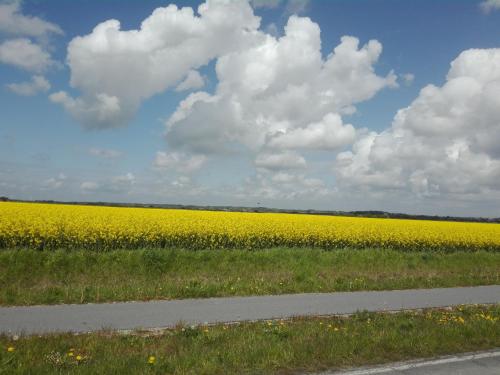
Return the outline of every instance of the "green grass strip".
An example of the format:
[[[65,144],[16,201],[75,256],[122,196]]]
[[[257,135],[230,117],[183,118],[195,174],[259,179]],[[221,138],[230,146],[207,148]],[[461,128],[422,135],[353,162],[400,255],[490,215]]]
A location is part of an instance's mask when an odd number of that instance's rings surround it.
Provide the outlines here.
[[[276,248],[267,250],[252,251],[246,250],[204,250],[200,251],[155,249],[133,250],[118,250],[107,252],[95,252],[83,250],[43,252],[25,249],[0,251],[0,305],[22,305],[164,299],[171,299],[280,294],[289,293],[403,289],[466,286],[500,284],[500,253],[482,251],[474,252],[403,252],[379,249],[326,251],[318,249],[298,249]]]

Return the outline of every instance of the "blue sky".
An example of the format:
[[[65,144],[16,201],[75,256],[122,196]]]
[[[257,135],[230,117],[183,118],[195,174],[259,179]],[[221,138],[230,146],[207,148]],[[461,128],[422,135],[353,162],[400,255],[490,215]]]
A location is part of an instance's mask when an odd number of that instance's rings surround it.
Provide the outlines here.
[[[220,1],[99,1],[0,1],[0,144],[0,195],[24,199],[35,199],[237,205],[340,210],[379,210],[448,215],[498,216],[500,209],[500,150],[495,141],[500,135],[496,94],[500,91],[500,1],[300,0]],[[193,7],[193,13],[181,11],[182,7]],[[119,27],[108,20],[119,20]]]

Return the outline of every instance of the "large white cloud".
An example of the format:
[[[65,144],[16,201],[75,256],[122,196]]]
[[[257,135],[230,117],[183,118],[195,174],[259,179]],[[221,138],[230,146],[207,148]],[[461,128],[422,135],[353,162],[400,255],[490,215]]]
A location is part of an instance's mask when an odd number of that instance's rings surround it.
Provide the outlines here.
[[[193,93],[183,100],[167,122],[166,140],[171,150],[177,150],[185,154],[205,155],[218,154],[232,155],[244,152],[254,158],[255,176],[248,178],[246,183],[238,190],[242,195],[289,198],[310,196],[325,196],[333,190],[317,177],[308,176],[310,168],[302,152],[320,151],[337,152],[350,145],[356,139],[356,130],[352,125],[343,123],[342,115],[355,112],[355,105],[372,97],[383,88],[396,86],[396,76],[391,72],[385,76],[376,75],[374,67],[382,50],[381,44],[373,39],[361,47],[357,38],[346,36],[325,59],[321,54],[320,27],[308,18],[293,16],[287,22],[284,36],[277,38],[261,31],[255,43],[247,48],[222,55],[217,59],[216,68],[218,83],[214,94],[203,92]]]
[[[156,9],[149,17],[145,19],[138,30],[122,30],[119,20],[109,20],[98,24],[90,34],[75,38],[69,43],[67,61],[71,71],[71,86],[81,91],[83,96],[75,99],[64,93],[52,98],[56,102],[61,104],[74,116],[86,126],[104,128],[124,125],[133,115],[142,101],[169,88],[173,87],[183,80],[190,71],[206,64],[216,56],[243,48],[253,41],[260,22],[246,1],[220,0],[208,0],[198,7],[198,15],[191,7],[178,8],[174,5]],[[110,112],[108,99],[112,98],[116,105]]]
[[[0,32],[20,35],[32,37],[45,37],[51,33],[58,34],[63,34],[63,32],[59,26],[53,23],[44,20],[38,17],[23,15],[20,9],[20,1],[14,1],[9,3],[0,4]]]
[[[337,179],[342,186],[352,188],[407,190],[421,196],[467,197],[486,196],[500,193],[500,90],[500,49],[473,49],[462,52],[452,63],[445,84],[440,87],[429,85],[423,88],[418,96],[409,107],[399,110],[390,128],[378,134],[373,132],[359,137],[352,150],[338,154],[336,166]]]
[[[381,44],[373,39],[361,47],[357,38],[346,36],[325,59],[321,54],[320,27],[308,18],[291,16],[286,24],[284,37],[277,38],[262,32],[258,42],[248,48],[225,54],[218,58],[216,65],[218,83],[215,93],[197,92],[190,95],[180,103],[177,109],[167,122],[166,140],[171,149],[189,153],[203,154],[248,152],[256,157],[255,166],[276,170],[290,168],[290,160],[296,166],[305,167],[305,158],[297,152],[322,150],[338,152],[355,141],[356,131],[352,125],[344,124],[341,115],[355,112],[355,104],[369,99],[384,87],[396,87],[396,77],[391,71],[386,77],[375,74],[374,66],[382,50]]]

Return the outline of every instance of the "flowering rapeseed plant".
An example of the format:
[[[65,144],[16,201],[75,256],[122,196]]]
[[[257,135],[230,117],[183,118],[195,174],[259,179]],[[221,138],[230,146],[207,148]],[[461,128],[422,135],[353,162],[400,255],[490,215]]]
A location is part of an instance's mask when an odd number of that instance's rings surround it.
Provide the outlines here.
[[[351,247],[356,248],[389,248],[405,250],[418,249],[446,250],[451,248],[472,251],[481,249],[500,250],[500,225],[481,223],[450,222],[308,215],[297,214],[222,212],[162,209],[103,207],[93,206],[59,205],[7,202],[0,202],[0,248],[25,247],[39,249],[50,249],[67,247],[106,250],[119,248],[176,247],[195,249],[241,248],[266,248],[278,246],[299,247],[317,247],[327,249]]]

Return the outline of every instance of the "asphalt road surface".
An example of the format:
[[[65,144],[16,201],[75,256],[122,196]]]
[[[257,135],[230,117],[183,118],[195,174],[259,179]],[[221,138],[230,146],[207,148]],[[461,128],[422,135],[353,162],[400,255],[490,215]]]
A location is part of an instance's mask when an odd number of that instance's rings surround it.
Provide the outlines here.
[[[351,314],[357,311],[392,311],[469,304],[477,304],[500,303],[500,285],[488,286],[388,291],[322,293],[299,294],[289,295],[196,299],[164,301],[42,306],[20,307],[0,307],[0,333],[12,335],[21,334],[38,334],[58,332],[90,332],[104,329],[123,330],[166,328],[174,326],[180,322],[191,325],[284,318],[298,316]]]
[[[402,362],[386,365],[340,372],[325,372],[317,375],[417,375],[500,375],[500,350],[489,351],[477,353],[470,353],[452,356],[447,356],[429,360],[422,360]]]

